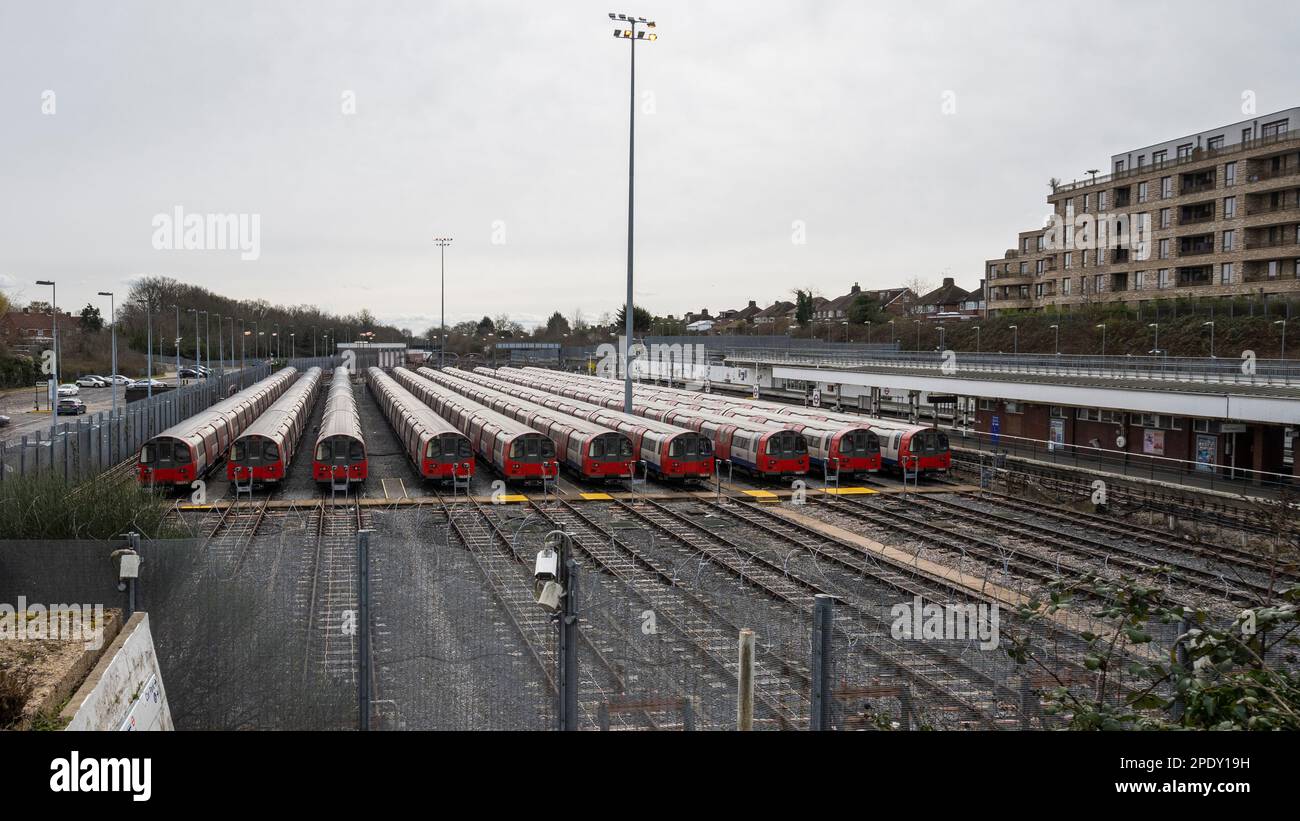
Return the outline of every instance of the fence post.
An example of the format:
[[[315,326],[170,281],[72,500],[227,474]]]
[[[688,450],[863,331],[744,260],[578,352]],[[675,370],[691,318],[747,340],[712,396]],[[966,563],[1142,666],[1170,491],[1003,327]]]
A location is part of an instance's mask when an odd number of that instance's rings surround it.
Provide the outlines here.
[[[811,699],[810,731],[825,731],[830,729],[830,704],[832,613],[832,598],[825,594],[815,594],[812,645],[811,685],[812,689]]]
[[[753,727],[754,671],[754,631],[747,629],[742,629],[739,634],[737,730],[742,731],[751,731]]]

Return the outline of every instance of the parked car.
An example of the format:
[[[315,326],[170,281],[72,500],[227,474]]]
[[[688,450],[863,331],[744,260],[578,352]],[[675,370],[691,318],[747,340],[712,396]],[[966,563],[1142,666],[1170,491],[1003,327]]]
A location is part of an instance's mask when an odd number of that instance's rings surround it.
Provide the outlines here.
[[[108,378],[114,385],[129,385],[133,380],[130,378],[120,374],[115,374]]]
[[[80,389],[75,383],[66,383],[58,386],[57,395],[60,397],[70,397],[79,395]]]
[[[100,377],[92,375],[86,375],[76,379],[76,384],[81,387],[90,387],[95,388],[108,386],[108,382]]]
[[[178,376],[183,379],[198,378],[200,374],[196,370],[189,368],[183,368],[178,372]]]
[[[12,419],[8,416],[0,413],[0,427],[4,427],[9,425],[11,420]]]
[[[154,388],[165,387],[165,383],[156,379],[140,379],[131,382],[128,386],[128,388],[146,388],[150,386],[151,383]]]
[[[83,401],[74,397],[69,397],[65,398],[61,398],[58,402],[56,411],[57,415],[78,415],[87,413],[87,407]]]

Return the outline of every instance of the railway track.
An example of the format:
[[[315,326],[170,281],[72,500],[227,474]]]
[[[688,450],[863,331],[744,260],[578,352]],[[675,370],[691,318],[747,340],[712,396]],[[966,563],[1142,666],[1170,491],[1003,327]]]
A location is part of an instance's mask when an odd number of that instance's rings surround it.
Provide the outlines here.
[[[570,534],[575,547],[591,564],[620,582],[654,612],[657,621],[670,627],[711,670],[705,681],[714,686],[735,688],[738,677],[737,638],[742,627],[725,617],[715,603],[683,586],[673,569],[631,546],[608,527],[599,523],[581,509],[566,500],[546,507],[533,503],[532,508],[552,525]],[[764,715],[757,716],[786,729],[805,728],[810,680],[802,661],[785,658],[774,664],[765,657],[755,661],[755,699]],[[666,633],[664,641],[673,641]]]
[[[616,506],[668,536],[691,552],[701,554],[765,593],[804,614],[811,614],[815,594],[825,592],[836,596],[845,605],[837,609],[835,630],[856,638],[855,644],[893,674],[908,681],[917,689],[953,708],[963,722],[991,729],[1000,728],[999,687],[984,674],[924,643],[918,642],[913,646],[887,637],[883,641],[889,652],[872,648],[868,635],[855,626],[854,617],[876,625],[884,638],[889,636],[889,625],[874,612],[815,581],[770,560],[745,545],[724,536],[653,500],[643,498],[636,506],[615,499]]]
[[[315,551],[310,575],[311,581],[306,628],[303,670],[304,682],[313,674],[356,686],[359,667],[357,631],[369,626],[358,624],[359,610],[357,583],[357,534],[362,528],[364,515],[360,505],[336,506],[321,502],[314,509],[309,527],[315,533]]]
[[[1027,502],[998,491],[986,490],[981,494],[968,491],[955,492],[955,495],[968,500],[987,503],[991,496],[998,505],[1041,518],[1048,518],[1064,524],[1085,524],[1091,529],[1119,538],[1134,541],[1158,549],[1193,554],[1208,561],[1223,562],[1228,558],[1233,563],[1262,574],[1275,573],[1300,580],[1300,572],[1293,568],[1280,567],[1261,560],[1259,554],[1249,552],[1224,544],[1208,546],[1200,542],[1173,538],[1157,528],[1133,522],[1118,522],[1113,518],[1085,511],[1065,510],[1046,505]]]
[[[451,528],[470,553],[486,580],[490,590],[541,672],[550,695],[558,694],[556,678],[557,630],[550,616],[537,604],[533,594],[531,574],[514,552],[510,537],[478,502],[460,503],[453,508],[439,493],[437,498],[446,512]],[[580,631],[580,680],[579,709],[588,728],[598,726],[600,706],[627,692],[628,683],[616,662],[619,652],[603,635],[593,637],[590,630]],[[644,712],[620,715],[612,719],[626,728],[659,729],[659,723],[653,716]]]
[[[961,521],[979,528],[995,527],[999,533],[1028,542],[1071,553],[1087,566],[1099,562],[1104,566],[1117,566],[1134,573],[1155,577],[1163,564],[1173,569],[1170,579],[1224,598],[1235,605],[1256,606],[1273,592],[1270,585],[1239,577],[1229,580],[1227,576],[1198,567],[1181,558],[1157,559],[1124,546],[1064,531],[1057,527],[1039,524],[1016,515],[973,509],[964,505],[915,497],[904,501],[891,499],[877,505],[913,523],[925,521],[909,515],[907,511],[919,508],[939,517]],[[1033,552],[1017,551],[1019,563],[1039,567],[1052,566],[1052,561]],[[871,508],[876,504],[855,500],[849,503]]]
[[[215,522],[205,537],[204,548],[217,570],[222,581],[228,581],[234,578],[241,570],[249,548],[266,516],[271,498],[270,493],[259,501],[235,502],[220,510]]]

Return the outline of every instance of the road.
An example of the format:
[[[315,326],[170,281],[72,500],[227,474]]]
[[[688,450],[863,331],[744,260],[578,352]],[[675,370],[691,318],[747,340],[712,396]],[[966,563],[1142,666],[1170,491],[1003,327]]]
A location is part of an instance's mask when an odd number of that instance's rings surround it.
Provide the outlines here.
[[[16,441],[25,435],[32,436],[39,430],[44,436],[49,430],[51,423],[45,387],[43,386],[11,389],[0,392],[0,414],[11,417],[10,425],[0,428],[0,441]],[[87,406],[86,416],[67,415],[58,418],[62,422],[73,422],[99,412],[108,412],[112,407],[113,392],[117,393],[119,408],[125,407],[125,386],[116,386],[112,388],[95,388],[81,387],[78,396]],[[174,372],[158,378],[165,382],[174,381]],[[34,410],[39,404],[39,411]]]

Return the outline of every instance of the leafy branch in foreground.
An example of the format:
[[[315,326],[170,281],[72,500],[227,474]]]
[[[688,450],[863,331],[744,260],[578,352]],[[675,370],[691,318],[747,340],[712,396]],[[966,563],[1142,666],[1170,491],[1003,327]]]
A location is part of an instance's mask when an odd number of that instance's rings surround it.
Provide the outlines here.
[[[1273,602],[1242,611],[1229,624],[1215,624],[1208,613],[1172,603],[1163,590],[1127,577],[1108,579],[1092,574],[1054,582],[1048,586],[1048,601],[1034,600],[1019,609],[1025,624],[1046,623],[1080,599],[1099,606],[1088,613],[1107,633],[1082,632],[1086,648],[1083,664],[1094,676],[1089,688],[1072,687],[1044,662],[1028,631],[1011,639],[1006,650],[1017,663],[1043,672],[1058,685],[1043,692],[1044,712],[1061,718],[1068,730],[1134,730],[1138,729],[1249,730],[1300,729],[1300,678],[1296,671],[1300,609],[1300,584],[1278,592]],[[1168,656],[1153,651],[1152,632],[1154,624],[1178,625],[1178,635]]]

